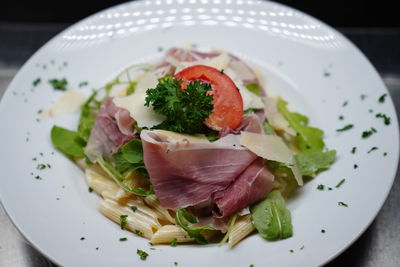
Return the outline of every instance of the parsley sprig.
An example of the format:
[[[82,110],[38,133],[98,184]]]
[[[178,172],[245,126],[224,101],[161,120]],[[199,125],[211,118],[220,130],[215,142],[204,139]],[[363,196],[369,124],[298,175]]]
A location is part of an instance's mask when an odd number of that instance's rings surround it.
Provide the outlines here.
[[[207,130],[203,122],[211,113],[213,109],[213,96],[207,93],[212,90],[211,85],[207,83],[202,83],[197,80],[190,82],[185,90],[182,90],[181,85],[182,81],[175,78],[166,76],[168,77],[161,78],[156,88],[149,88],[146,92],[145,106],[148,106],[152,105],[155,112],[163,115],[167,118],[163,122],[155,127],[155,128],[178,132],[191,134],[198,133],[205,133]]]

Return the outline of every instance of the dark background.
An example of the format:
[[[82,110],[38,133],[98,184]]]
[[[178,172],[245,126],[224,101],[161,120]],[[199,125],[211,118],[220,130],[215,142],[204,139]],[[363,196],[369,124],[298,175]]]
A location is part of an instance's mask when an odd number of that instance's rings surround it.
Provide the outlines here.
[[[314,16],[335,27],[400,27],[399,10],[395,4],[397,1],[380,0],[376,1],[350,0],[346,1],[342,0],[331,1],[317,0],[282,0],[276,1],[296,8]],[[73,23],[93,13],[106,8],[127,1],[119,0],[97,0],[93,1],[77,0],[66,0],[62,1],[56,0],[51,1],[35,0],[30,1],[12,0],[0,0],[0,22],[38,22]]]

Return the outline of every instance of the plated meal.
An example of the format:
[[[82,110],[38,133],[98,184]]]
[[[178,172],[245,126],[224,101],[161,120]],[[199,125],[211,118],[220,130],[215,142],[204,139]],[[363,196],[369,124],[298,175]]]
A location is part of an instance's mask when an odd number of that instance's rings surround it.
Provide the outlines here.
[[[105,216],[118,223],[122,228],[149,239],[152,244],[174,244],[195,241],[200,244],[206,244],[209,240],[229,243],[232,247],[255,230],[266,240],[276,240],[291,237],[293,232],[290,212],[285,205],[285,200],[298,186],[302,186],[305,178],[313,178],[319,172],[328,168],[335,160],[336,150],[325,150],[322,130],[309,126],[307,117],[289,110],[285,101],[281,97],[274,98],[265,92],[261,77],[241,59],[225,51],[200,52],[192,49],[173,48],[167,51],[161,62],[154,64],[130,66],[104,87],[95,91],[82,106],[79,123],[75,132],[55,125],[52,129],[51,138],[54,146],[71,158],[85,170],[88,186],[104,198],[100,202],[100,210]]]
[[[0,200],[11,220],[31,244],[55,263],[64,266],[211,266],[321,266],[341,253],[364,232],[378,213],[390,191],[397,168],[399,152],[399,134],[395,110],[388,91],[372,65],[348,39],[322,22],[292,8],[267,1],[171,0],[165,1],[134,1],[102,11],[69,27],[46,44],[23,66],[11,83],[0,103],[0,133],[2,178],[0,182]],[[194,46],[176,47],[186,43]]]

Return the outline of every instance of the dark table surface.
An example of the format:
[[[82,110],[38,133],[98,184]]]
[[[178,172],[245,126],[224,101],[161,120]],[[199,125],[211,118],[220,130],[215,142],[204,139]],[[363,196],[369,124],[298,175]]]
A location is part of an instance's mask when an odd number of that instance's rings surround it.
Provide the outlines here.
[[[362,236],[343,253],[326,266],[328,267],[343,266],[358,266],[369,267],[375,266],[396,267],[400,266],[400,214],[399,210],[400,202],[400,175],[398,171],[392,189],[383,207],[374,221]],[[370,60],[380,74],[394,100],[398,117],[400,108],[400,28],[340,28],[339,30],[357,45]],[[31,55],[53,36],[69,25],[63,24],[32,24],[0,23],[0,98],[18,70]],[[55,266],[35,249],[21,236],[7,216],[4,210],[0,204],[0,266],[11,266],[15,267],[26,266]]]

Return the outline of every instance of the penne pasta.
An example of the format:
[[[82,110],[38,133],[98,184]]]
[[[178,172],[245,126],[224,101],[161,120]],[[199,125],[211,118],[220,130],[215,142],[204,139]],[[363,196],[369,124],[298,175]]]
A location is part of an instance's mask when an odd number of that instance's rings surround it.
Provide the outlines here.
[[[156,244],[169,244],[175,240],[176,240],[177,243],[184,243],[191,242],[195,239],[189,237],[184,229],[183,230],[180,226],[174,225],[166,225],[161,227],[158,231],[154,233],[153,237],[151,239],[151,243],[155,245]]]
[[[146,203],[148,205],[156,211],[157,211],[157,213],[161,215],[160,219],[162,219],[173,224],[176,224],[176,222],[174,218],[171,215],[169,210],[161,206],[159,201],[155,195],[150,195],[146,197],[145,196],[144,200]]]
[[[247,215],[238,217],[234,225],[233,225],[231,233],[230,233],[228,242],[230,247],[232,247],[236,245],[236,244],[247,236],[252,232],[256,229],[255,228],[252,223],[251,220],[251,216],[252,215],[248,214]]]
[[[137,213],[132,211],[129,207],[121,205],[114,201],[110,199],[106,199],[101,201],[100,202],[100,210],[104,215],[118,224],[120,224],[121,215],[126,215],[128,216],[126,220],[127,222],[125,229],[129,230],[141,236],[151,239],[153,235],[154,231],[158,230],[161,226],[157,220],[139,212]]]
[[[100,195],[106,190],[116,191],[119,190],[119,186],[109,178],[100,174],[96,172],[91,169],[86,169],[85,172],[87,182],[88,186],[92,188],[94,192],[95,192]]]

